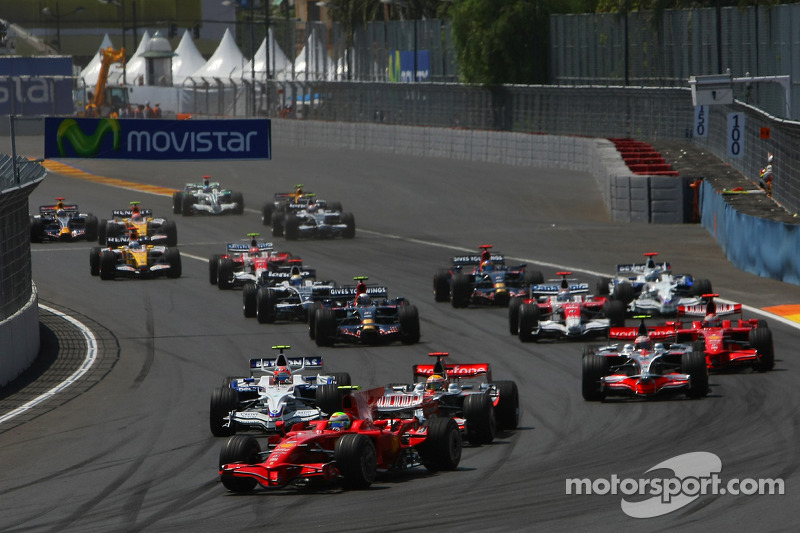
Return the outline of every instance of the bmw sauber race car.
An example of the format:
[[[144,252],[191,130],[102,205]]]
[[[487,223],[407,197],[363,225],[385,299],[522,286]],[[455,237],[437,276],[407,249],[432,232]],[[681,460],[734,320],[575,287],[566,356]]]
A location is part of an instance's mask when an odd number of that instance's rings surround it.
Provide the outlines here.
[[[141,209],[138,201],[132,201],[130,209],[118,210],[113,210],[111,220],[100,220],[98,228],[98,243],[104,246],[108,237],[116,237],[127,234],[129,228],[134,227],[139,235],[148,237],[151,244],[162,244],[168,246],[177,246],[177,230],[175,222],[162,218],[156,218],[152,216],[152,209]]]
[[[79,212],[78,206],[74,204],[63,204],[64,197],[58,197],[56,204],[39,206],[39,215],[30,217],[30,234],[31,242],[38,243],[45,241],[75,241],[79,240],[96,241],[98,237],[98,219],[91,214]]]
[[[624,327],[626,308],[622,302],[588,294],[588,284],[567,278],[572,272],[559,272],[560,280],[553,280],[548,284],[531,284],[529,298],[513,298],[509,305],[509,327],[511,334],[517,334],[522,342],[536,341],[542,338],[565,339],[579,339],[592,336],[607,335],[610,327]]]
[[[366,285],[366,277],[356,277],[358,285],[337,287],[330,289],[330,299],[314,303],[309,311],[309,334],[318,346],[332,346],[338,343],[354,343],[376,345],[399,341],[404,344],[413,344],[418,342],[420,337],[419,315],[416,307],[410,304],[403,298],[388,299],[388,289],[382,286]]]
[[[259,283],[246,283],[243,292],[243,312],[246,317],[256,317],[259,323],[273,323],[277,321],[298,321],[307,322],[309,315],[315,303],[330,299],[332,290],[338,285],[330,280],[316,281],[316,271],[312,269],[305,269],[300,266],[291,266],[288,273],[282,270],[263,273]]]
[[[120,277],[131,278],[149,278],[165,276],[171,278],[179,278],[182,272],[181,257],[178,249],[164,246],[148,244],[147,237],[137,237],[133,229],[132,235],[120,237],[109,237],[107,240],[108,248],[93,247],[90,251],[90,273],[94,276],[98,276],[103,280],[113,280]]]
[[[204,214],[217,215],[227,213],[240,214],[244,213],[244,202],[242,193],[223,189],[218,182],[210,182],[209,176],[204,176],[203,183],[187,183],[184,190],[173,193],[173,213],[188,216],[195,214]]]
[[[583,358],[582,393],[586,401],[599,401],[613,395],[629,397],[646,398],[673,393],[684,393],[691,398],[705,397],[708,392],[708,371],[704,353],[689,344],[662,342],[674,337],[674,329],[669,326],[646,327],[643,320],[639,327],[610,328],[609,338],[623,341],[618,344],[604,346],[586,347]]]
[[[354,238],[356,229],[353,213],[342,213],[340,205],[331,208],[323,201],[316,201],[313,196],[296,203],[288,204],[282,212],[275,211],[272,216],[272,233],[274,237],[284,236],[287,240],[308,239],[313,238],[320,239],[341,237],[347,239]]]
[[[492,381],[490,365],[486,363],[460,364],[445,364],[444,360],[449,354],[445,352],[433,352],[428,355],[436,358],[435,364],[413,365],[414,383],[409,385],[389,385],[385,394],[377,403],[378,413],[382,416],[416,418],[424,422],[442,416],[454,418],[468,441],[473,444],[488,444],[494,440],[497,428],[512,430],[518,427],[520,414],[518,389],[515,381]]]
[[[617,264],[617,275],[614,279],[602,277],[598,280],[597,291],[599,295],[608,295],[614,299],[622,301],[627,305],[629,314],[645,314],[667,316],[676,316],[678,305],[695,305],[703,303],[701,295],[712,291],[710,280],[704,279],[696,279],[687,274],[677,275],[672,274],[670,263],[656,263],[657,252],[644,253],[647,262],[638,264]]]
[[[301,375],[305,370],[320,371],[324,365],[321,357],[289,357],[283,352],[291,346],[279,345],[272,348],[280,352],[275,358],[256,358],[250,360],[250,376],[241,378],[231,377],[226,379],[222,387],[215,388],[212,392],[210,403],[210,429],[214,436],[230,436],[241,430],[256,430],[266,433],[283,433],[296,423],[320,419],[324,413],[331,413],[340,409],[343,393],[339,387],[348,387],[351,383],[350,374],[344,373]]]
[[[346,489],[363,489],[369,487],[379,473],[403,472],[421,465],[431,471],[455,470],[461,460],[462,442],[458,426],[453,419],[444,417],[434,418],[423,424],[414,418],[377,418],[375,404],[384,392],[383,388],[352,392],[344,396],[341,409],[328,419],[295,424],[284,436],[276,435],[269,437],[266,450],[262,452],[260,442],[252,436],[236,435],[230,437],[221,450],[219,460],[219,474],[223,486],[230,491],[240,493],[251,491],[259,485],[265,488],[277,488],[289,485],[314,486],[339,481]]]
[[[737,303],[718,303],[714,299],[719,294],[706,294],[707,303],[693,306],[678,306],[678,322],[668,322],[668,325],[674,324],[677,342],[693,342],[695,350],[704,352],[708,368],[711,371],[750,367],[759,371],[768,371],[774,367],[774,348],[772,334],[766,321],[761,319],[744,319],[740,318],[733,320],[725,317],[742,313],[742,305]],[[702,318],[688,323],[679,321],[682,316]]]
[[[524,297],[527,293],[529,284],[544,282],[541,272],[526,270],[525,264],[512,267],[505,264],[504,255],[491,253],[492,245],[481,245],[479,254],[453,257],[451,267],[447,269],[440,269],[433,278],[435,301],[451,301],[452,307],[461,308],[471,305],[490,305],[506,307],[512,297]]]
[[[296,184],[294,192],[274,193],[272,202],[266,202],[262,207],[262,221],[263,225],[271,225],[274,221],[282,225],[287,211],[298,210],[305,209],[311,198],[315,198],[315,194],[308,191],[304,191],[304,185]],[[342,211],[341,203],[337,202],[325,202],[326,207],[333,211]],[[322,203],[323,201],[316,199],[316,203]]]

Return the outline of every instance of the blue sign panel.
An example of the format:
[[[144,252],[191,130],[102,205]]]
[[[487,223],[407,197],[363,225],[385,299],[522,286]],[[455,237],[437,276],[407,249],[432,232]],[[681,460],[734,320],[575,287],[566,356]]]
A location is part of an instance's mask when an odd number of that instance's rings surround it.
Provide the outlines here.
[[[195,120],[84,118],[70,118],[48,117],[45,121],[45,158],[93,158],[116,159],[171,160],[234,159],[271,159],[271,124],[269,119]]]
[[[67,56],[49,57],[15,57],[5,57],[0,60],[0,115],[16,114],[25,115],[71,114],[73,110],[72,105],[72,58]]]

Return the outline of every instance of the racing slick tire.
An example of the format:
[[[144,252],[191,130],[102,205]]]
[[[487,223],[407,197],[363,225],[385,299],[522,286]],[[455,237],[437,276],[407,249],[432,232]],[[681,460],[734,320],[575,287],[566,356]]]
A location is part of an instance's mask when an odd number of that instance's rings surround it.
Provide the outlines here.
[[[90,274],[93,276],[98,276],[100,272],[100,263],[101,247],[92,247],[89,252]]]
[[[87,215],[85,222],[85,232],[84,236],[86,241],[91,242],[97,241],[98,237],[98,219],[92,215]]]
[[[489,395],[482,393],[477,393],[473,394],[469,394],[464,398],[463,407],[463,413],[466,420],[466,436],[468,441],[474,445],[487,444],[491,443],[494,439],[496,428],[495,410]]]
[[[754,365],[754,369],[763,372],[774,369],[774,348],[771,330],[766,327],[757,327],[749,331],[749,340],[751,347],[755,349],[758,355],[758,359]]]
[[[332,347],[335,342],[337,327],[336,315],[333,310],[326,308],[316,310],[314,319],[315,335],[314,339],[317,345],[321,347]]]
[[[41,243],[43,239],[44,227],[43,221],[39,218],[32,218],[30,224],[30,239],[32,243]]]
[[[710,280],[706,279],[694,279],[693,282],[691,291],[694,296],[701,297],[705,294],[709,294],[712,293],[712,285]]]
[[[220,469],[223,465],[235,463],[256,464],[259,460],[259,456],[261,449],[259,444],[255,437],[248,435],[234,435],[228,439],[221,449],[219,459],[219,463]],[[244,493],[252,491],[256,487],[257,482],[254,478],[248,477],[235,477],[230,474],[224,474],[221,478],[222,484],[227,490],[237,493]]]
[[[181,277],[182,273],[182,264],[179,250],[176,248],[167,248],[164,253],[165,259],[170,267],[167,273],[167,277],[175,279]]]
[[[215,286],[218,282],[218,264],[223,254],[212,254],[209,258],[208,263],[209,279],[209,283]]]
[[[212,434],[217,437],[234,435],[236,431],[235,423],[231,424],[231,427],[226,427],[224,417],[228,416],[230,412],[236,409],[239,400],[237,391],[229,386],[227,387],[218,387],[213,389],[210,399],[209,419],[209,423]]]
[[[606,358],[593,352],[589,353],[585,349],[582,359],[582,394],[585,401],[602,401],[605,395],[600,386],[600,380],[607,375],[609,367],[609,363]]]
[[[271,225],[272,220],[272,216],[274,209],[274,204],[268,202],[262,205],[261,214],[262,225],[267,226]]]
[[[175,221],[170,220],[165,222],[162,227],[163,232],[166,234],[166,246],[172,247],[177,246],[178,242],[177,231],[177,227]]]
[[[510,299],[508,310],[509,330],[511,335],[518,335],[519,329],[519,313],[521,305],[523,305],[524,299],[525,298],[515,297]]]
[[[632,302],[635,296],[633,287],[628,281],[623,281],[615,286],[613,297],[616,300],[622,301],[626,306]]]
[[[684,353],[681,357],[681,371],[690,376],[690,387],[686,393],[689,398],[698,398],[707,396],[709,388],[708,371],[707,363],[705,353],[705,345],[704,341],[696,341],[693,345],[692,351]]]
[[[539,328],[540,312],[538,305],[534,303],[529,304],[523,304],[519,309],[518,335],[521,342],[535,342],[538,338],[538,333],[533,333],[533,330]]]
[[[342,206],[341,202],[335,201],[337,202],[330,202],[327,207],[327,210],[341,213],[342,211]]]
[[[283,215],[279,212],[274,212],[272,215],[272,219],[271,223],[272,227],[272,237],[281,237],[284,235],[283,222]]]
[[[506,380],[501,381],[495,381],[494,384],[498,390],[499,394],[499,400],[495,408],[496,412],[497,426],[505,430],[512,430],[518,427],[520,415],[519,404],[519,393],[517,385],[514,381]]]
[[[299,236],[300,219],[292,213],[286,214],[285,220],[284,235],[287,240],[297,240]]]
[[[270,291],[268,287],[258,287],[256,294],[256,318],[260,324],[270,323],[274,323],[276,318],[276,302],[272,291]]]
[[[352,386],[352,380],[350,374],[346,372],[336,372],[330,374],[334,381],[337,386]]]
[[[183,196],[184,196],[183,192],[178,191],[173,193],[172,200],[172,206],[174,214],[181,214],[183,205]]]
[[[377,455],[374,443],[370,438],[363,434],[355,433],[348,433],[339,438],[336,442],[334,448],[334,458],[336,466],[343,478],[342,485],[348,489],[367,489],[375,479],[377,474]]]
[[[355,237],[356,231],[356,227],[353,213],[343,213],[341,216],[341,222],[346,226],[341,236],[346,239],[351,239]]]
[[[435,417],[427,420],[427,438],[417,449],[422,463],[428,471],[454,470],[458,467],[462,453],[462,439],[458,425],[453,418]]]
[[[234,264],[232,259],[228,257],[223,257],[218,260],[217,273],[217,285],[220,290],[229,290],[233,288],[234,280]]]
[[[603,310],[605,317],[609,319],[609,327],[624,327],[625,325],[626,307],[624,303],[618,300],[606,300],[603,306]]]
[[[106,245],[107,239],[108,221],[104,219],[100,219],[98,226],[98,244],[102,245]]]
[[[418,310],[415,306],[406,304],[399,308],[399,313],[400,335],[402,344],[415,344],[419,342],[420,338],[420,324]]]
[[[244,213],[244,203],[243,196],[242,192],[237,191],[231,193],[231,202],[236,204],[236,205],[232,212],[235,214],[240,215]]]
[[[611,293],[609,287],[611,283],[611,279],[607,277],[599,277],[596,283],[596,291],[595,291],[598,296],[607,296]]]
[[[531,271],[525,270],[523,274],[523,283],[526,288],[532,284],[540,284],[544,282],[544,278],[542,272],[537,270],[533,270]]]
[[[311,304],[308,310],[308,315],[309,335],[310,339],[314,340],[316,332],[315,329],[316,311],[322,308],[322,302],[316,301]]]
[[[433,277],[433,290],[436,303],[437,302],[447,302],[450,298],[450,283],[451,275],[448,269],[439,269]]]
[[[181,212],[183,216],[192,216],[194,213],[193,204],[194,206],[194,196],[190,195],[183,195],[182,200],[182,205]]]
[[[340,384],[324,384],[317,387],[315,391],[315,404],[320,410],[329,415],[342,410],[343,404],[344,393],[342,389],[339,389]]]
[[[258,289],[255,283],[251,282],[248,282],[244,285],[242,294],[243,302],[243,313],[246,318],[253,318],[257,316],[257,295]]]
[[[472,292],[472,284],[469,276],[462,274],[455,274],[451,280],[451,305],[455,308],[466,308],[469,304]]]
[[[100,270],[99,274],[101,280],[114,280],[116,276],[116,254],[109,250],[103,250],[100,255],[100,262],[99,260]]]

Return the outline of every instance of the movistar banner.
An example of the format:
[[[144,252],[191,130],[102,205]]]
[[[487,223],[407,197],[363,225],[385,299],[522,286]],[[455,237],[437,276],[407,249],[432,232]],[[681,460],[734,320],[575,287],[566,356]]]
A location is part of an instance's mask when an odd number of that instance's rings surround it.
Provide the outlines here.
[[[48,117],[45,121],[45,158],[88,158],[166,160],[233,159],[271,159],[271,124],[269,119],[194,120],[82,118],[70,118]]]

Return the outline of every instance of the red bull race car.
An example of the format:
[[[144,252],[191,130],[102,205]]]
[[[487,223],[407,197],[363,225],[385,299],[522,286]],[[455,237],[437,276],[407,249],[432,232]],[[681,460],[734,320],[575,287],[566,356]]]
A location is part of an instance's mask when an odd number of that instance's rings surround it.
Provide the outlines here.
[[[47,241],[54,241],[69,242],[81,240],[94,241],[98,240],[98,219],[90,213],[81,213],[76,204],[64,204],[64,197],[58,197],[55,204],[39,206],[39,215],[30,216],[30,238],[32,243],[39,243]]]

